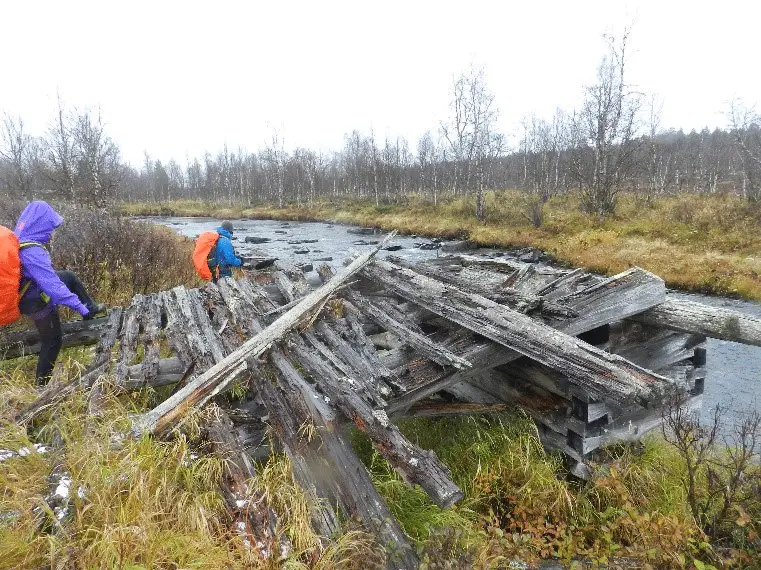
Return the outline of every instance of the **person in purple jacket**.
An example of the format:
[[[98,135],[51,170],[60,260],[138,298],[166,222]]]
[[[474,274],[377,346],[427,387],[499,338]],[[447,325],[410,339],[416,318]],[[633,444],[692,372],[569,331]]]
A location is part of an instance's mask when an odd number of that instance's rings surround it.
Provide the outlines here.
[[[61,322],[57,306],[62,305],[69,307],[88,319],[105,310],[105,305],[94,303],[75,274],[69,271],[55,271],[47,248],[54,230],[65,221],[50,205],[42,201],[32,201],[21,214],[14,230],[21,245],[19,253],[22,269],[19,306],[21,313],[30,317],[34,322],[40,337],[40,350],[36,373],[38,383],[45,383],[49,380],[62,344]]]

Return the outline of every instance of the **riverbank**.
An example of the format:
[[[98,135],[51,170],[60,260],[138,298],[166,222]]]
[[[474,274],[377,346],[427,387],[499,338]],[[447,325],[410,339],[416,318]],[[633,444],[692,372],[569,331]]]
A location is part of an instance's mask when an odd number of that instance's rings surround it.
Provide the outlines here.
[[[621,196],[615,216],[601,220],[578,211],[578,197],[573,194],[555,198],[546,205],[543,226],[535,229],[527,219],[528,206],[524,193],[506,191],[487,195],[487,219],[483,223],[475,219],[473,201],[463,198],[435,206],[410,199],[404,204],[379,206],[355,201],[317,203],[303,206],[289,205],[282,210],[271,205],[243,206],[217,206],[200,202],[180,201],[152,204],[124,204],[121,211],[130,215],[197,216],[224,218],[260,218],[297,221],[324,221],[375,227],[431,237],[467,238],[481,245],[504,248],[528,246],[545,250],[561,263],[611,275],[637,265],[664,278],[671,288],[761,300],[761,207],[735,197],[684,195],[647,201],[632,195]]]
[[[323,541],[310,530],[307,501],[293,482],[288,462],[276,454],[257,464],[257,477],[248,482],[252,498],[263,491],[282,516],[279,527],[294,547],[285,560],[264,561],[234,534],[219,491],[222,463],[207,455],[196,421],[168,441],[122,439],[132,416],[156,405],[169,391],[124,393],[109,375],[100,384],[102,412],[92,416],[90,393],[79,390],[59,406],[43,413],[44,421],[27,429],[13,422],[19,409],[37,398],[31,358],[7,363],[0,373],[0,483],[7,492],[0,499],[0,568],[39,568],[54,560],[58,566],[148,568],[200,565],[230,568],[377,568],[378,546],[348,520],[344,534]],[[466,495],[462,502],[448,510],[435,507],[420,489],[408,487],[361,434],[354,433],[354,446],[371,473],[374,483],[424,560],[424,568],[500,568],[516,561],[560,560],[571,567],[581,567],[578,557],[589,561],[589,567],[616,566],[615,557],[624,557],[644,568],[714,568],[704,562],[751,568],[758,551],[759,498],[753,498],[722,527],[718,538],[707,537],[693,517],[683,482],[687,476],[684,460],[672,445],[655,433],[640,444],[606,449],[587,484],[569,481],[559,457],[543,450],[533,422],[519,411],[498,416],[408,420],[399,426],[408,439],[435,451]],[[112,239],[97,242],[122,268],[118,275],[138,275],[146,266],[161,268],[161,277],[179,284],[185,279],[188,239],[162,239],[173,234],[146,232],[143,226],[123,225],[124,247],[116,248]],[[74,377],[92,355],[73,349],[63,352],[57,377],[62,380]],[[136,290],[128,278],[104,278],[103,293],[109,300],[131,296]],[[133,256],[134,236],[155,237],[167,257],[149,258],[149,252]],[[712,492],[705,467],[697,474],[699,499]],[[235,211],[214,213],[235,219]]]

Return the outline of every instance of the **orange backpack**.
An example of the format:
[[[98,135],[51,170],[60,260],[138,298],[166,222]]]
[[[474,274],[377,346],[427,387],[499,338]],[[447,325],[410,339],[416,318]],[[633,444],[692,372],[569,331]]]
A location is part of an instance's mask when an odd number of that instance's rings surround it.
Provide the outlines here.
[[[199,276],[205,280],[212,280],[212,268],[210,267],[213,262],[214,252],[219,235],[216,231],[209,231],[201,234],[196,241],[194,252],[192,257],[194,265]]]
[[[18,239],[14,232],[4,226],[0,226],[0,325],[10,324],[20,318],[19,301],[32,282],[27,283],[24,288],[20,290],[21,276],[21,264],[19,250],[34,246],[45,247],[37,242],[27,242],[19,243]],[[46,297],[43,292],[42,299]]]

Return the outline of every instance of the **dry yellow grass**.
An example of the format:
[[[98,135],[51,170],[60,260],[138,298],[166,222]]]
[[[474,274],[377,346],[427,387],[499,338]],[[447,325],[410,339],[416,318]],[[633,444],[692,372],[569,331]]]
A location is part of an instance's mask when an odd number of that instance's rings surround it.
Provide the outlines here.
[[[453,238],[466,237],[482,245],[499,247],[532,246],[548,251],[560,262],[611,275],[636,265],[663,277],[669,286],[681,289],[731,295],[761,300],[761,208],[736,197],[684,195],[648,201],[632,195],[621,196],[616,215],[602,220],[579,212],[577,195],[571,194],[554,198],[545,207],[545,224],[537,230],[528,221],[526,196],[513,190],[488,194],[487,200],[487,221],[475,220],[473,200],[462,198],[448,201],[435,207],[413,196],[407,196],[402,204],[377,206],[367,203],[348,201],[338,203],[322,202],[300,207],[290,205],[283,209],[267,205],[231,208],[187,201],[150,205],[126,205],[125,212],[136,214],[266,218],[304,221],[327,220],[338,223],[374,226],[387,230],[395,229],[403,233]]]

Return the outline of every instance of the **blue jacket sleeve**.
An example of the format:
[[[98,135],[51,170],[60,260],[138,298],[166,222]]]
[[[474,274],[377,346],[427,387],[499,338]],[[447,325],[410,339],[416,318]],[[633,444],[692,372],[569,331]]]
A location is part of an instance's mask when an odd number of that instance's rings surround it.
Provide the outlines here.
[[[217,243],[218,255],[218,259],[221,266],[225,266],[238,267],[242,265],[242,260],[236,256],[232,244],[230,240],[221,236]]]

